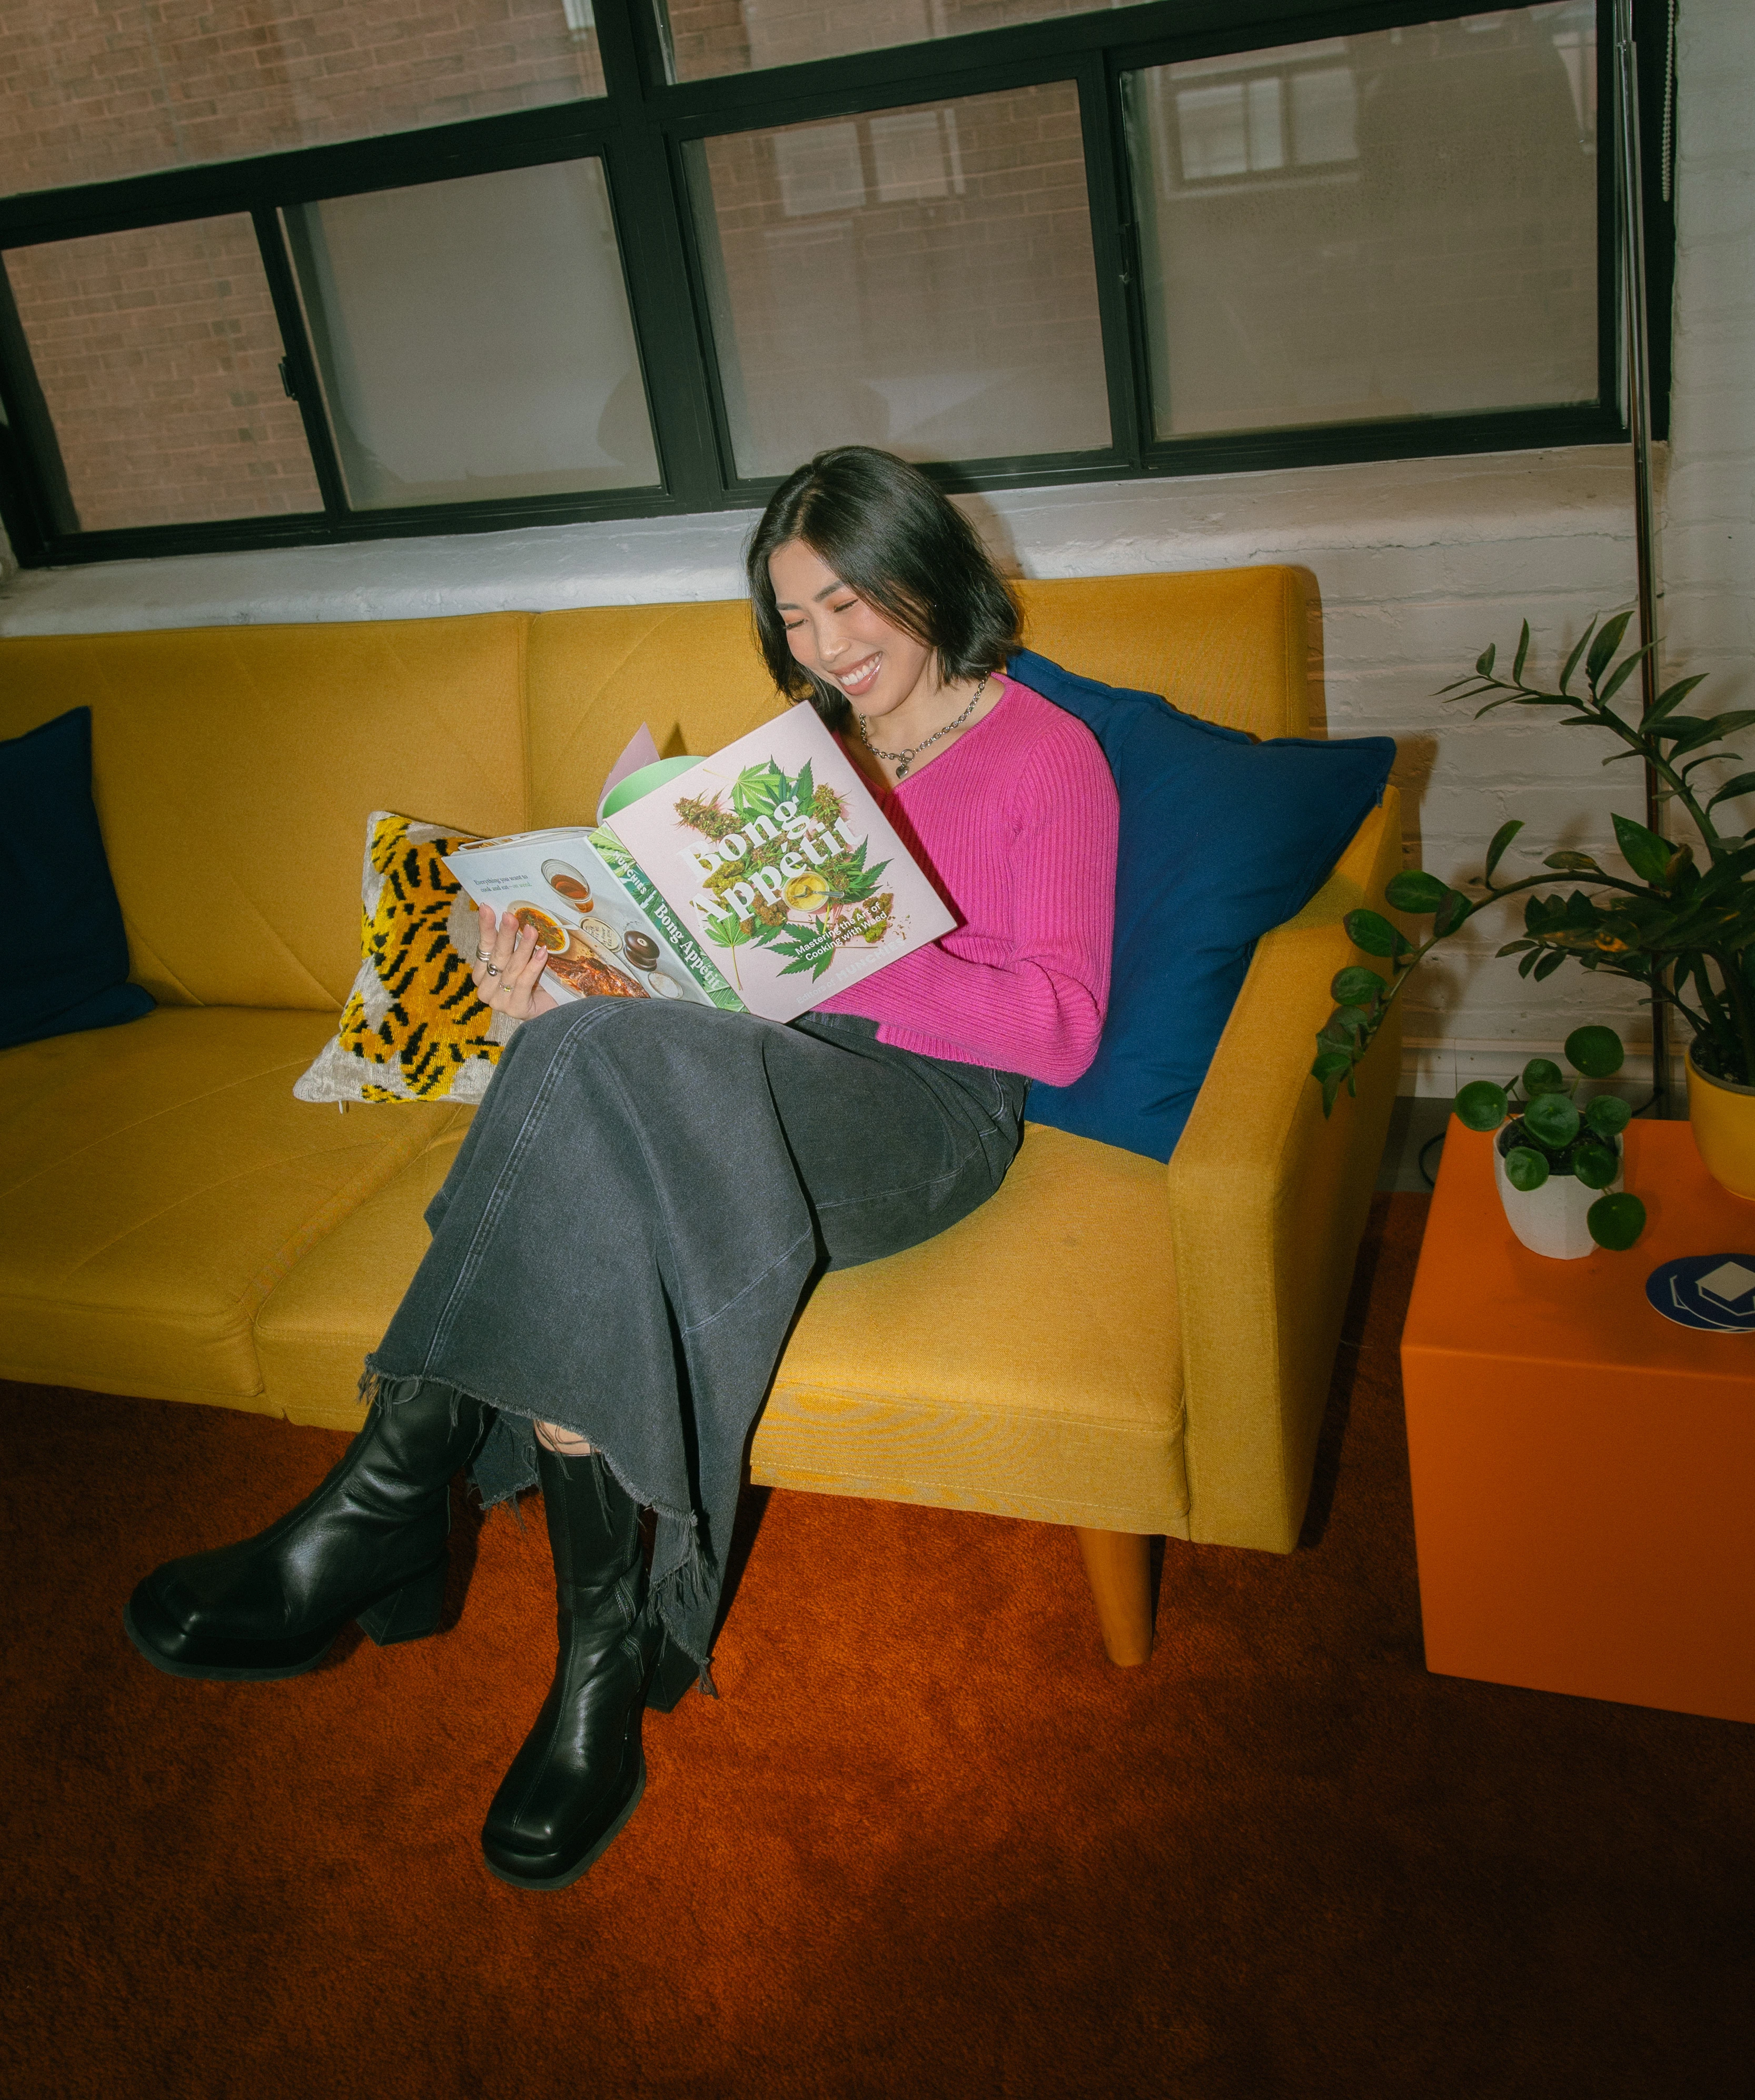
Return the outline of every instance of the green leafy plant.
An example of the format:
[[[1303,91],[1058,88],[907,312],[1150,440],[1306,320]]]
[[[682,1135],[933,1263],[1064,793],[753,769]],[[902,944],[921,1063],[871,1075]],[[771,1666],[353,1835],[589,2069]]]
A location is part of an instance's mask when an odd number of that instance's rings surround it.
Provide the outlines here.
[[[1755,722],[1755,708],[1703,715],[1682,713],[1682,704],[1704,680],[1695,675],[1671,684],[1644,715],[1616,703],[1647,651],[1634,650],[1616,660],[1632,615],[1624,611],[1598,627],[1594,618],[1567,660],[1554,691],[1526,680],[1531,629],[1524,621],[1509,677],[1498,676],[1495,646],[1484,650],[1470,674],[1443,690],[1448,698],[1485,699],[1476,717],[1506,705],[1562,710],[1562,725],[1598,730],[1620,744],[1602,763],[1647,760],[1699,836],[1677,844],[1619,813],[1611,820],[1629,876],[1606,870],[1589,854],[1558,849],[1545,857],[1545,873],[1501,883],[1496,873],[1523,823],[1510,819],[1489,841],[1482,876],[1460,889],[1419,870],[1399,872],[1386,886],[1386,900],[1399,912],[1432,921],[1426,939],[1412,942],[1382,914],[1361,908],[1344,921],[1355,946],[1389,965],[1386,973],[1358,964],[1337,973],[1331,989],[1337,1004],[1319,1035],[1313,1070],[1328,1114],[1342,1083],[1353,1092],[1355,1070],[1412,971],[1486,906],[1526,893],[1523,934],[1496,951],[1519,956],[1519,974],[1540,982],[1569,960],[1591,972],[1629,979],[1680,1017],[1701,1073],[1740,1085],[1755,1084],[1755,835],[1720,832],[1712,814],[1720,803],[1755,789],[1755,771],[1736,772],[1704,801],[1692,783],[1700,770],[1735,757],[1724,741]],[[1573,876],[1576,885],[1564,892],[1553,887],[1555,875]]]
[[[1509,1088],[1488,1081],[1473,1081],[1458,1092],[1454,1111],[1465,1127],[1482,1132],[1506,1133],[1497,1140],[1507,1179],[1515,1190],[1533,1193],[1554,1176],[1571,1175],[1586,1188],[1606,1190],[1620,1168],[1620,1140],[1632,1114],[1626,1101],[1615,1096],[1600,1095],[1581,1110],[1572,1096],[1579,1081],[1569,1079],[1550,1059],[1531,1059]],[[1624,1191],[1599,1197],[1586,1215],[1591,1238],[1607,1250],[1624,1251],[1634,1244],[1646,1225],[1646,1210],[1638,1198]],[[1625,1054],[1620,1037],[1610,1028],[1590,1025],[1572,1032],[1563,1048],[1567,1061],[1581,1078],[1605,1079],[1620,1069]]]

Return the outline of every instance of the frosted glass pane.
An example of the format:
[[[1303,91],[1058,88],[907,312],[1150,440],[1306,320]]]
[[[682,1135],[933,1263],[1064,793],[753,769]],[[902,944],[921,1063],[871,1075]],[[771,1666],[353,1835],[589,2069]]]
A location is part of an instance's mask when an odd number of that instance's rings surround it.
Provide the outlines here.
[[[295,7],[270,0],[14,0],[0,17],[0,193],[8,194],[397,130],[602,94],[603,84],[590,0],[302,0]]]
[[[655,485],[660,476],[601,163],[588,159],[323,201],[284,214],[351,504],[370,509]]]
[[[1134,72],[1124,81],[1143,258],[1156,432],[1158,437],[1580,403],[1597,397],[1595,24],[1589,0],[1563,2]]]
[[[53,424],[79,530],[91,531],[320,511],[322,505],[298,407],[285,397],[277,369],[283,348],[251,222],[241,214],[9,250],[5,262],[35,373]]]
[[[706,140],[687,149],[691,186],[737,471],[750,478],[784,474],[824,446],[863,441],[920,460],[970,459],[1104,448],[1111,442],[1076,93],[1068,82],[944,104]]]
[[[651,0],[665,43],[672,79],[681,82],[843,55],[1045,20],[1104,11],[1136,3],[1136,0]]]

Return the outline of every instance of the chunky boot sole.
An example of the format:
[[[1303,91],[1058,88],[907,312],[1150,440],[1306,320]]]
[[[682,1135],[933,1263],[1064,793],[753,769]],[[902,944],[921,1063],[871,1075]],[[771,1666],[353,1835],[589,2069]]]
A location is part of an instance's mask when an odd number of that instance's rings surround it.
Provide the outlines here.
[[[542,1876],[519,1873],[498,1863],[484,1846],[483,1857],[490,1873],[505,1883],[518,1888],[537,1890],[559,1890],[578,1881],[597,1861],[629,1821],[643,1796],[646,1779],[646,1766],[642,1754],[630,1796],[608,1826],[577,1860],[552,1873]]]
[[[322,1662],[343,1626],[353,1618],[379,1647],[425,1638],[437,1631],[442,1611],[448,1555],[417,1576],[297,1643],[205,1642],[184,1635],[152,1598],[147,1583],[140,1585],[123,1612],[124,1630],[140,1655],[162,1673],[183,1679],[226,1682],[274,1682],[313,1670]],[[168,1635],[187,1645],[189,1652],[179,1656],[158,1643]]]

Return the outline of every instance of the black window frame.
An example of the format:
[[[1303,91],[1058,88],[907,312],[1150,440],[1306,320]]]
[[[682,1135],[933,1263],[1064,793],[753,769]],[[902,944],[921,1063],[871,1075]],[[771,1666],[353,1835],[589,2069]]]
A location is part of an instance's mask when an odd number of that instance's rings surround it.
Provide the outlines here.
[[[672,84],[650,0],[596,0],[595,16],[607,91],[602,96],[347,142],[0,198],[0,518],[24,567],[407,537],[758,507],[778,479],[739,476],[732,449],[683,156],[692,141],[1066,80],[1077,86],[1112,442],[1100,450],[936,462],[927,471],[951,492],[1042,487],[1625,441],[1613,179],[1607,145],[1614,90],[1613,0],[1598,0],[1599,399],[1591,404],[1159,439],[1152,436],[1146,319],[1122,109],[1121,75],[1147,67],[1460,18],[1474,10],[1423,0],[1166,0],[802,64]],[[661,476],[659,488],[363,510],[348,510],[278,214],[293,205],[588,156],[603,160]],[[89,532],[77,530],[55,439],[2,267],[7,249],[245,211],[252,216],[325,510]],[[1665,0],[1637,0],[1654,436],[1667,435],[1674,229],[1659,165]]]

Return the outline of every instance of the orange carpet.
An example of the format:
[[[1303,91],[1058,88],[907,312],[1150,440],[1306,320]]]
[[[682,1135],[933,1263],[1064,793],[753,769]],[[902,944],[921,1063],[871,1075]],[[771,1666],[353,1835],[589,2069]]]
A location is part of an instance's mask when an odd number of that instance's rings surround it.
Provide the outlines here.
[[[223,1687],[161,1677],[126,1645],[118,1614],[132,1582],[157,1560],[256,1529],[321,1476],[342,1440],[226,1411],[17,1388],[6,1392],[5,1824],[0,2085],[9,2096],[515,2095],[1174,2095],[1183,2100],[1342,2096],[1743,2100],[1755,2089],[1755,1728],[1427,1676],[1423,1666],[1395,1354],[1426,1200],[1378,1198],[1337,1375],[1306,1545],[1289,1558],[1169,1545],[1151,1665],[1128,1674],[1103,1663],[1071,1537],[1028,1524],[797,1494],[749,1498],[739,1586],[714,1665],[723,1697],[648,1718],[646,1799],[598,1868],[561,1895],[515,1892],[486,1875],[475,1842],[481,1815],[547,1684],[553,1609],[540,1510],[460,1522],[453,1624],[437,1639],[384,1652],[350,1633],[318,1673],[278,1685]]]

